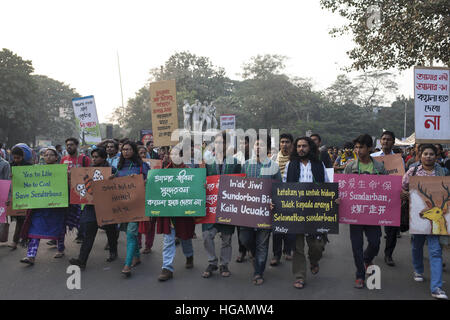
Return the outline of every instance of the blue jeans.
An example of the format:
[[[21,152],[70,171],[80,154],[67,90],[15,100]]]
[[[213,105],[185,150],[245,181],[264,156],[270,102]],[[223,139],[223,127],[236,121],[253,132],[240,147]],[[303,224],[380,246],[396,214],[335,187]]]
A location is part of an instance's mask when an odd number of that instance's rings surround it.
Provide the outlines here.
[[[265,269],[268,253],[269,242],[271,230],[261,229],[257,229],[245,227],[241,227],[240,232],[240,239],[243,244],[252,254],[254,258],[254,276],[258,275],[263,276]]]
[[[139,248],[138,243],[138,223],[136,222],[129,222],[127,228],[127,249],[125,265],[129,267],[131,267],[132,262],[133,258],[139,258],[140,256]]]
[[[415,273],[424,274],[423,253],[423,247],[426,239],[427,240],[429,255],[430,269],[431,275],[430,288],[432,292],[438,288],[442,288],[442,250],[441,246],[439,242],[439,236],[433,235],[419,235],[415,234],[417,235],[412,235],[412,257],[414,269]]]
[[[163,264],[162,268],[169,270],[172,272],[174,271],[173,266],[173,262],[175,255],[176,251],[175,236],[175,229],[171,228],[171,234],[164,234],[163,247]],[[193,250],[192,239],[184,240],[180,239],[183,253],[187,258],[193,256]]]

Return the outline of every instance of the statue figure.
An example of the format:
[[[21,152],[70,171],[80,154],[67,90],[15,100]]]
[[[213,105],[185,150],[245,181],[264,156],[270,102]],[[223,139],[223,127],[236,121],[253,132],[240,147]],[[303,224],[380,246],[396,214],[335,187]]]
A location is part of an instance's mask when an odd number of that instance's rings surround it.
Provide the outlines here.
[[[217,129],[218,127],[218,122],[216,118],[216,108],[213,104],[212,101],[208,109],[209,109],[209,113],[212,124],[212,129]]]
[[[211,121],[209,112],[208,103],[207,101],[204,101],[204,104],[202,105],[201,112],[201,124],[200,128],[203,132],[204,123],[206,122],[206,130],[210,129],[211,127]]]
[[[191,130],[191,116],[193,109],[193,107],[188,104],[187,100],[184,100],[183,112],[184,118],[184,129],[189,130]]]
[[[192,106],[192,125],[193,131],[199,131],[200,117],[200,110],[201,106],[199,100],[196,100],[194,104]]]

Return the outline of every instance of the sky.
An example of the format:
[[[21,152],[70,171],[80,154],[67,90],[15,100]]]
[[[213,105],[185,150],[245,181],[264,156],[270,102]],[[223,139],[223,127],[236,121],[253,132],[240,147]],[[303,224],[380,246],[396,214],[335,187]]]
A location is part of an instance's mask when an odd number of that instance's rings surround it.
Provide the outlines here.
[[[320,8],[319,0],[301,1],[280,0],[276,1],[232,0],[223,1],[211,0],[124,1],[82,0],[69,0],[9,1],[3,0],[0,24],[0,48],[7,48],[27,60],[31,60],[37,74],[43,74],[70,86],[83,96],[94,95],[100,122],[106,122],[114,109],[122,104],[118,66],[119,55],[123,89],[124,101],[134,97],[136,92],[145,85],[149,78],[149,70],[162,65],[175,52],[188,51],[199,56],[209,57],[214,65],[225,68],[228,77],[239,81],[242,64],[259,54],[280,54],[288,57],[285,72],[291,76],[311,78],[316,90],[324,89],[331,85],[343,68],[352,64],[345,52],[354,47],[350,36],[333,38],[329,35],[330,28],[342,25],[345,21],[336,14]],[[396,76],[399,87],[398,95],[413,96],[413,77],[411,68]]]

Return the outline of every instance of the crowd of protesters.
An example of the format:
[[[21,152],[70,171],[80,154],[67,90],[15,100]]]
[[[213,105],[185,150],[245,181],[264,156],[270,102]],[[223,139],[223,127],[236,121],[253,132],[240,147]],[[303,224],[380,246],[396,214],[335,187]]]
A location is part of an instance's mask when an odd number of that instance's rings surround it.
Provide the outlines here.
[[[183,163],[176,162],[172,160],[173,148],[165,147],[154,148],[153,138],[144,144],[126,139],[109,139],[82,151],[77,138],[66,138],[64,151],[61,145],[34,150],[22,143],[9,149],[0,144],[0,180],[11,180],[11,166],[68,164],[68,171],[76,167],[112,167],[112,178],[133,175],[142,175],[145,181],[148,171],[152,169],[146,159],[161,160],[162,168],[206,168],[207,176],[228,174],[245,173],[247,177],[271,179],[281,182],[329,182],[324,169],[333,168],[336,173],[386,174],[383,164],[372,157],[401,153],[405,164],[402,199],[408,200],[409,176],[439,176],[450,175],[450,161],[447,150],[438,144],[424,144],[401,148],[394,146],[395,134],[385,130],[380,137],[381,149],[374,148],[372,137],[366,134],[356,137],[354,141],[345,143],[342,148],[322,146],[322,140],[319,134],[294,139],[290,133],[280,134],[279,149],[272,149],[272,141],[258,136],[254,144],[250,146],[249,139],[242,140],[242,148],[231,159],[227,159],[227,140],[231,138],[224,132],[217,134],[213,143],[196,148],[191,144],[191,155],[201,153],[207,164]],[[264,282],[264,273],[269,253],[269,242],[272,235],[273,252],[269,264],[275,268],[283,258],[292,262],[293,286],[299,290],[306,286],[308,256],[311,274],[319,273],[319,262],[329,241],[327,235],[271,233],[271,230],[216,224],[202,224],[203,245],[208,257],[202,277],[210,278],[217,269],[220,275],[226,278],[231,276],[232,238],[236,230],[239,243],[238,253],[235,262],[242,263],[248,259],[253,262],[253,283],[261,286]],[[48,239],[47,245],[57,247],[56,260],[64,257],[64,243],[67,230],[77,229],[78,234],[76,240],[81,245],[78,257],[69,259],[69,263],[85,269],[98,231],[95,209],[94,205],[71,205],[65,208],[32,209],[24,216],[13,217],[16,223],[10,248],[15,251],[20,243],[27,248],[26,256],[20,262],[30,265],[35,263],[41,239]],[[163,281],[171,279],[174,272],[173,263],[176,251],[176,245],[180,243],[186,260],[185,268],[193,268],[194,254],[192,239],[196,238],[194,218],[186,217],[152,218],[146,222],[108,225],[101,227],[106,231],[108,256],[106,261],[113,262],[118,258],[118,239],[121,231],[126,232],[126,257],[121,274],[129,278],[133,269],[141,263],[140,255],[151,253],[156,232],[163,235],[163,263],[158,280]],[[432,296],[441,299],[448,299],[442,288],[442,242],[439,235],[413,235],[411,242],[413,277],[415,281],[424,281],[423,250],[424,242],[428,244],[431,275],[430,287]],[[381,226],[350,225],[350,237],[356,272],[355,288],[363,289],[367,270],[380,250],[382,231]],[[393,255],[397,240],[401,236],[399,227],[385,227],[385,240],[384,261],[388,266],[395,266]],[[216,254],[214,239],[218,234],[221,240],[220,253]],[[364,234],[369,242],[364,251]],[[309,251],[305,254],[305,242]],[[269,167],[276,170],[266,171]]]

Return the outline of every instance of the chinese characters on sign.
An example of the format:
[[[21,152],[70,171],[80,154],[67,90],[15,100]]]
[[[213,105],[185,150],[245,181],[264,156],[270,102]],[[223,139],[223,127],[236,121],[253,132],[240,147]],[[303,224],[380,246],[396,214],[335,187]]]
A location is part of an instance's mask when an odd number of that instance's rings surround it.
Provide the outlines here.
[[[339,222],[346,224],[377,225],[400,226],[400,207],[401,203],[400,198],[402,176],[387,175],[379,176],[377,175],[335,174],[335,180],[339,185],[339,196],[341,200],[339,208]]]

